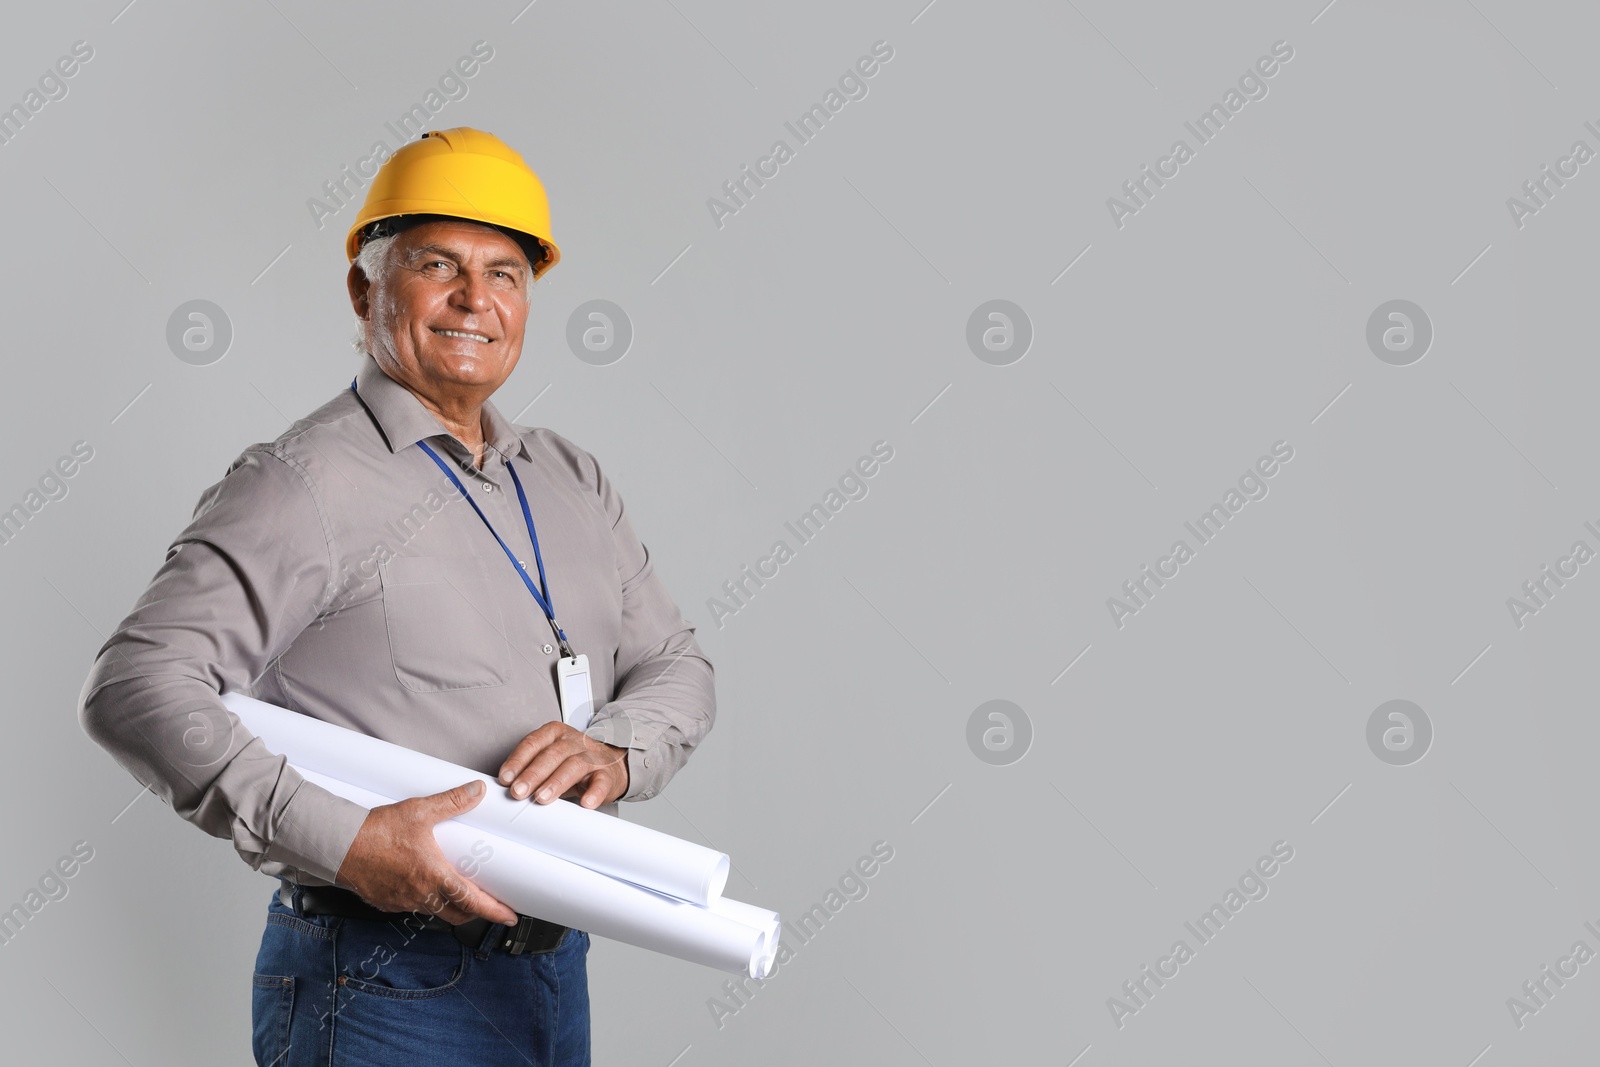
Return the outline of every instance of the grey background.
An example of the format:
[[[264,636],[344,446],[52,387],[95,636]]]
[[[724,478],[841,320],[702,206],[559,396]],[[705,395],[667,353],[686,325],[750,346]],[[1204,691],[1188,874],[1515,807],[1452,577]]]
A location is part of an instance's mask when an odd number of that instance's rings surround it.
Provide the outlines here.
[[[485,127],[521,151],[547,184],[564,261],[537,288],[522,363],[495,401],[593,450],[620,486],[658,566],[718,669],[718,727],[667,792],[626,816],[731,852],[731,894],[796,915],[882,839],[896,857],[733,1017],[712,1019],[724,975],[604,941],[590,955],[598,1064],[1001,1063],[1509,1064],[1574,1062],[1594,1047],[1600,963],[1591,962],[1519,1030],[1505,1002],[1599,923],[1591,660],[1600,593],[1591,563],[1519,630],[1505,602],[1600,519],[1592,417],[1598,163],[1587,166],[1519,230],[1505,203],[1600,119],[1591,6],[1499,1],[1179,4],[902,2],[345,4],[110,1],[13,11],[0,44],[0,101],[14,101],[78,39],[95,55],[0,153],[10,249],[0,262],[9,338],[0,503],[9,508],[79,439],[96,455],[0,554],[6,741],[0,747],[0,905],[10,907],[79,839],[96,855],[0,954],[0,1006],[9,1058],[67,1063],[248,1063],[249,975],[271,883],[149,797],[78,729],[74,702],[96,649],[140,593],[200,494],[237,454],[343,389],[355,366],[341,242],[354,205],[317,229],[306,201],[356,159],[478,39],[495,55],[430,125]],[[1269,488],[1119,630],[1105,604],[1280,439],[1296,450]],[[742,611],[715,626],[707,602],[881,438],[895,457]],[[895,58],[720,230],[705,203],[881,39]],[[1105,204],[1280,39],[1295,57],[1120,230]],[[1252,864],[1281,839],[1295,859],[1121,1029],[1106,1007]],[[1032,350],[1009,367],[980,362],[965,343],[968,315],[991,299],[1013,300],[1032,320]],[[1409,767],[1385,764],[1366,745],[1367,718],[1389,699],[1412,700],[1431,717],[1432,751]],[[636,332],[625,359],[594,367],[567,350],[568,314],[594,298],[624,307]],[[1392,367],[1366,347],[1368,315],[1396,298],[1425,308],[1436,336],[1421,362]],[[167,316],[195,298],[222,306],[235,332],[224,359],[193,367],[167,348]],[[1022,707],[1033,729],[1026,758],[997,767],[968,749],[968,717],[996,698]]]

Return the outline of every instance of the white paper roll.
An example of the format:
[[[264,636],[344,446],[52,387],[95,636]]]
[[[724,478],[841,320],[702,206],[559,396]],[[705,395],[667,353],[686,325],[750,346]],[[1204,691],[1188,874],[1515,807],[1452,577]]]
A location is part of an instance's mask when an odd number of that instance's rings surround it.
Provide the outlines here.
[[[718,897],[710,909],[613,878],[454,819],[435,824],[434,835],[447,859],[487,892],[521,913],[678,958],[754,978],[765,978],[770,974],[777,947],[776,915],[754,906]],[[368,808],[393,802],[388,798],[304,767],[296,767],[307,780]],[[755,917],[755,925],[743,921],[741,917]]]
[[[273,752],[286,757],[296,768],[313,771],[383,796],[403,799],[439,793],[476,778],[485,784],[487,795],[460,822],[599,872],[704,906],[722,894],[729,873],[728,855],[561,799],[547,804],[513,799],[505,786],[489,776],[398,745],[236,693],[222,694],[222,703]]]
[[[760,973],[750,972],[752,977],[764,977],[769,974],[775,961],[781,936],[781,919],[778,913],[751,904],[720,896],[711,901],[710,910],[765,933],[765,952],[762,958]]]

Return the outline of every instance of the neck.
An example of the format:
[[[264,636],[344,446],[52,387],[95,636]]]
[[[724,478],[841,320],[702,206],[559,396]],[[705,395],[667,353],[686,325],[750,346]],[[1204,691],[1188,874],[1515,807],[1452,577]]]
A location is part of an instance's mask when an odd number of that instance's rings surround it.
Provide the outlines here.
[[[486,443],[483,428],[483,404],[489,393],[475,390],[468,393],[448,392],[432,395],[407,380],[405,375],[387,367],[382,359],[378,364],[385,374],[406,387],[443,427],[472,453],[475,465],[481,468],[486,450]]]
[[[468,403],[452,406],[442,404],[430,398],[419,396],[419,400],[438,420],[444,428],[454,436],[472,452],[476,465],[481,466],[486,443],[482,425],[482,402],[474,404]]]

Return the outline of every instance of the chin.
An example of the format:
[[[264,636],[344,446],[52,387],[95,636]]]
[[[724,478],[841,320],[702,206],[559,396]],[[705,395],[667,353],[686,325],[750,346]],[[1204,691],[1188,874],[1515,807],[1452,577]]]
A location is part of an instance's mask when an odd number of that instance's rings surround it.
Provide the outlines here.
[[[426,360],[426,364],[437,377],[456,382],[476,385],[497,383],[506,368],[506,361],[493,352],[486,352],[476,355],[458,355],[450,354]]]

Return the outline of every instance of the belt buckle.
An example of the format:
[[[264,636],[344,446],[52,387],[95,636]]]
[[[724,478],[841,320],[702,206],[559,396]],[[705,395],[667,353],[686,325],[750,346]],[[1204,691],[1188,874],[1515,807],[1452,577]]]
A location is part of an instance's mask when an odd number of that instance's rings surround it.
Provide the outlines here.
[[[502,947],[512,956],[518,956],[527,951],[534,932],[536,920],[529,916],[519,914],[517,924],[506,936],[502,943]]]
[[[510,956],[519,956],[526,953],[547,953],[555,950],[563,941],[567,928],[538,918],[519,914],[517,925],[508,932],[500,945]]]

